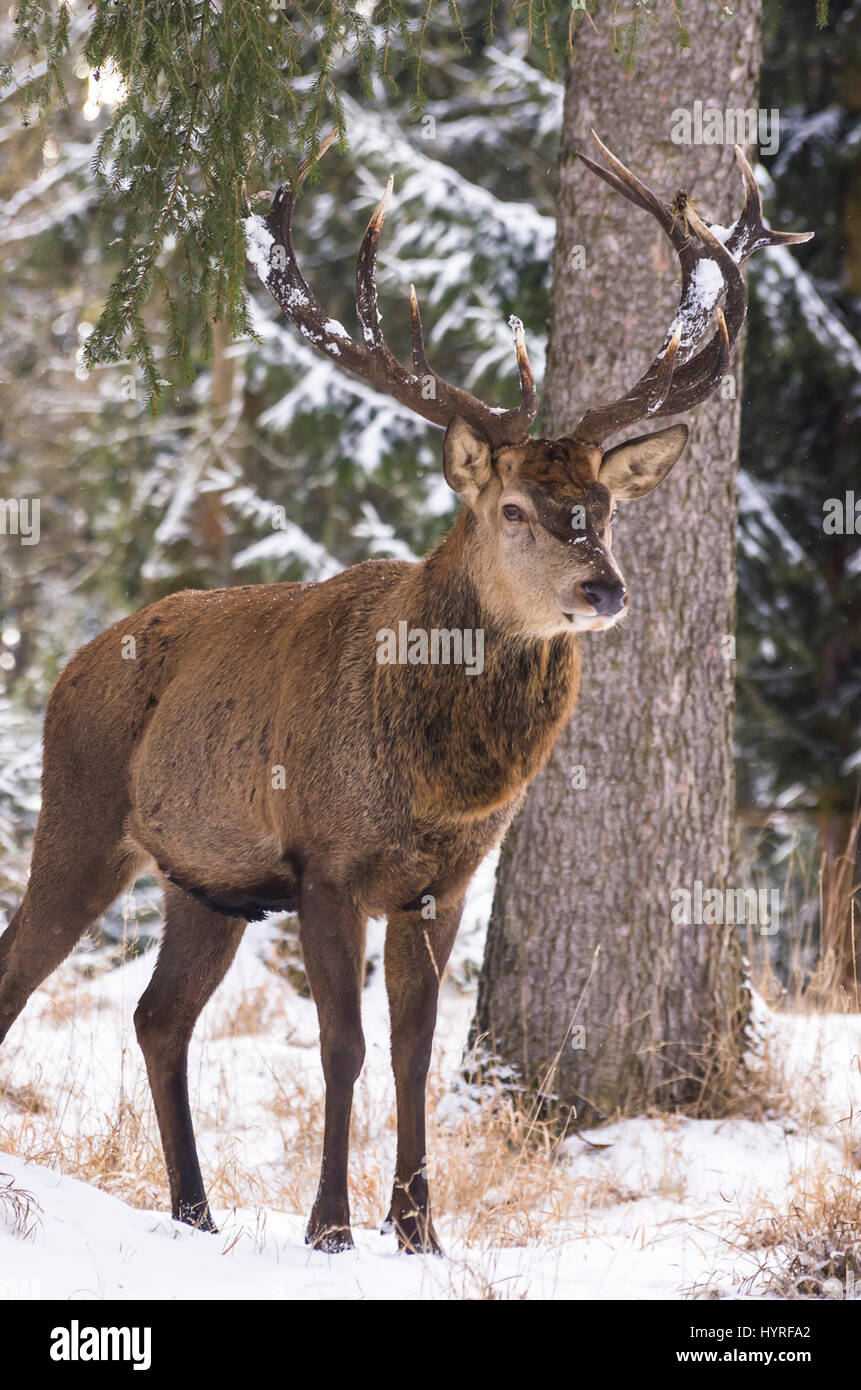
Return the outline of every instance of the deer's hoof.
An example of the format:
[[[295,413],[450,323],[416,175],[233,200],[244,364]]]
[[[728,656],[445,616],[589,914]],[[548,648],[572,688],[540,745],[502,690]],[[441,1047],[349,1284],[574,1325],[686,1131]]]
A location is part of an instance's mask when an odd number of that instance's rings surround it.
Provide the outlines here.
[[[337,1225],[330,1223],[318,1223],[312,1219],[306,1231],[305,1242],[315,1250],[330,1254],[334,1254],[353,1249],[354,1245],[351,1231],[349,1226]]]
[[[397,1216],[391,1211],[382,1225],[381,1234],[396,1233],[399,1251],[408,1254],[427,1254],[442,1257],[444,1253],[436,1235],[432,1224],[426,1215],[417,1211],[410,1211]]]
[[[173,1218],[198,1230],[217,1235],[218,1229],[213,1219],[207,1202],[199,1203],[189,1203],[181,1201],[173,1214]]]

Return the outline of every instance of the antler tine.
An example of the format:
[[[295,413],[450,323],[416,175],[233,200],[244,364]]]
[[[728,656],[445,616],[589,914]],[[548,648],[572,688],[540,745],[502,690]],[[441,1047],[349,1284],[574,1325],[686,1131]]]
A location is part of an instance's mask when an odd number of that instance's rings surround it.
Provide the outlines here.
[[[269,251],[269,271],[265,276],[260,272],[266,286],[283,310],[305,336],[330,355],[340,357],[350,339],[345,330],[332,322],[303,277],[296,258],[292,235],[292,222],[297,196],[313,164],[309,155],[300,165],[293,184],[279,186],[264,224],[272,239]],[[332,129],[322,142],[317,155],[318,159],[323,157],[337,137],[337,130]]]
[[[588,412],[573,432],[574,437],[588,442],[601,443],[608,435],[637,421],[663,413],[674,379],[677,358],[682,340],[682,324],[676,321],[658,356],[625,396]]]
[[[411,284],[410,293],[412,363],[414,374],[432,378],[436,398],[443,402],[451,400],[456,407],[454,411],[476,419],[476,407],[486,433],[489,427],[497,435],[501,419],[504,431],[515,437],[523,435],[537,412],[537,395],[525,345],[523,325],[519,319],[512,319],[523,404],[518,410],[499,413],[493,411],[476,398],[447,383],[431,366],[425,349],[418,301],[415,289]],[[356,283],[356,307],[364,342],[373,353],[377,354],[390,370],[404,371],[386,343],[381,327],[377,296],[376,263],[377,250],[393,187],[393,177],[390,175],[383,195],[367,227],[357,260]]]
[[[598,443],[616,430],[663,411],[670,396],[676,370],[677,359],[682,361],[692,352],[707,326],[709,310],[695,326],[691,324],[691,316],[684,313],[686,299],[693,299],[692,289],[699,255],[693,244],[686,220],[656,196],[653,191],[617,158],[592,130],[590,136],[611,168],[604,168],[578,151],[578,156],[585,165],[630,202],[651,214],[667,235],[678,256],[682,272],[682,291],[679,312],[657,356],[634,385],[623,397],[588,412],[576,427],[575,436]]]
[[[466,418],[496,446],[520,441],[526,434],[537,413],[537,396],[519,319],[514,333],[523,404],[513,410],[496,410],[468,392],[445,381],[430,367],[424,347],[420,316],[414,287],[410,286],[412,354],[413,371],[408,371],[391,352],[382,331],[377,299],[376,254],[393,186],[391,177],[363,236],[356,268],[356,306],[362,337],[358,342],[338,323],[330,319],[299,270],[292,239],[292,220],[297,194],[310,169],[310,159],[300,165],[293,186],[279,188],[264,224],[272,239],[267,267],[260,264],[260,237],[252,237],[260,276],[287,316],[316,347],[435,425],[447,426],[457,414]],[[334,130],[321,144],[318,158],[329,148],[337,135]]]
[[[594,129],[590,129],[590,136],[610,167],[609,171],[578,150],[577,157],[590,169],[630,202],[653,215],[666,233],[677,251],[682,252],[690,241],[686,234],[683,221],[674,215],[672,209],[665,204],[630,170],[618,159],[600,139]]]
[[[278,228],[281,234],[281,238],[292,250],[292,219],[296,198],[307,178],[313,164],[313,157],[309,154],[299,165],[294,182],[290,186],[282,185],[277,191],[269,216],[271,220],[277,204],[279,213]],[[333,128],[323,140],[317,152],[316,160],[322,159],[337,137],[337,129]]]
[[[721,308],[717,308],[716,315],[718,331],[715,340],[718,346],[719,359],[718,366],[718,376],[723,377],[729,365],[731,346],[726,318]]]
[[[303,185],[314,163],[314,156],[310,153],[301,163],[297,172],[295,184],[296,192]],[[337,128],[333,128],[322,141],[316,154],[316,161],[322,159],[337,138],[338,134]]]
[[[803,243],[812,239],[815,233],[794,233],[774,232],[765,222],[761,199],[755,175],[740,146],[735,146],[735,155],[745,184],[745,202],[742,212],[725,239],[716,236],[713,229],[701,219],[695,208],[687,209],[688,223],[702,243],[709,256],[720,268],[724,281],[726,314],[717,309],[718,331],[701,351],[687,362],[678,374],[672,394],[661,414],[684,412],[701,403],[722,378],[728,369],[731,349],[745,320],[747,309],[747,288],[739,266],[754,252],[764,247]]]
[[[414,284],[410,283],[411,336],[411,358],[414,372],[418,375],[435,376],[425,350],[419,303]]]
[[[356,302],[357,314],[365,343],[374,350],[385,350],[386,344],[382,334],[377,300],[376,257],[380,235],[384,224],[393,188],[394,180],[390,174],[383,194],[370,220],[362,241],[357,261],[356,278]]]
[[[581,160],[628,200],[652,213],[666,232],[678,254],[682,272],[682,289],[678,314],[663,350],[625,396],[587,413],[574,431],[577,437],[599,443],[610,434],[645,417],[685,412],[703,401],[717,385],[728,368],[731,348],[745,320],[747,305],[746,285],[740,267],[744,259],[762,246],[799,243],[810,239],[813,233],[778,233],[766,226],[755,175],[739,146],[736,155],[745,184],[745,207],[729,232],[720,237],[699,215],[685,195],[679,195],[678,204],[669,209],[592,134],[612,170],[603,169],[581,154]],[[699,352],[695,352],[715,311],[717,331]],[[716,307],[721,296],[725,296],[726,313]],[[720,272],[717,278],[704,268],[710,264]],[[672,346],[672,362],[666,364]],[[690,233],[700,244],[695,246]]]
[[[513,335],[520,380],[522,402],[520,407],[502,414],[514,429],[519,429],[521,435],[525,433],[534,420],[538,409],[538,397],[526,346],[524,325],[518,316],[511,315],[508,322]],[[425,348],[419,304],[414,285],[410,284],[411,333],[411,354],[413,369],[417,375],[432,378],[437,385],[446,385],[430,364]]]
[[[521,412],[530,425],[534,419],[538,408],[538,398],[533,375],[526,348],[524,325],[517,315],[510,315],[509,324],[513,334],[520,379],[522,402]]]
[[[728,248],[735,259],[741,263],[761,247],[799,244],[812,240],[813,232],[799,233],[773,231],[765,222],[761,196],[754,172],[740,145],[734,145],[734,151],[745,185],[745,203],[742,212],[731,230],[727,243]]]

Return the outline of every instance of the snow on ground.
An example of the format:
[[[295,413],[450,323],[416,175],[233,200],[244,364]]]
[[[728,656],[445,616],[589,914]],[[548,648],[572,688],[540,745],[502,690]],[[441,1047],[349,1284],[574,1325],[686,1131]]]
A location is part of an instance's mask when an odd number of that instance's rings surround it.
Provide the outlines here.
[[[166,1187],[132,1012],[152,970],[152,955],[85,979],[79,954],[34,996],[0,1053],[0,1228],[0,1297],[62,1298],[416,1299],[421,1298],[681,1298],[711,1290],[737,1297],[762,1292],[757,1276],[762,1254],[745,1249],[744,1235],[764,1212],[779,1210],[823,1174],[837,1178],[844,1169],[846,1126],[861,1104],[861,1016],[768,1016],[781,1064],[798,1077],[799,1112],[791,1118],[704,1120],[665,1117],[629,1119],[563,1143],[539,1210],[522,1212],[515,1179],[478,1181],[474,1214],[437,1205],[435,1221],[448,1256],[443,1260],[398,1256],[393,1237],[378,1234],[391,1179],[395,1143],[380,929],[372,930],[368,948],[374,967],[364,995],[368,1058],[357,1090],[352,1158],[355,1252],[332,1257],[308,1251],[302,1240],[318,1159],[322,1090],[314,1007],[264,962],[271,956],[272,928],[249,928],[231,973],[201,1018],[191,1050],[190,1078],[201,1158],[221,1232],[216,1238],[176,1225],[165,1212]],[[436,1118],[431,1127],[431,1177],[442,1153],[448,1192],[460,1169],[483,1162],[456,1126],[472,1104],[453,1086],[474,1003],[468,963],[477,961],[491,892],[492,866],[477,881],[443,997],[433,1072]],[[2,1191],[5,1182],[33,1197],[33,1206],[16,1227]],[[815,1125],[805,1114],[812,1076],[818,1112]],[[568,1195],[552,1212],[554,1188]]]

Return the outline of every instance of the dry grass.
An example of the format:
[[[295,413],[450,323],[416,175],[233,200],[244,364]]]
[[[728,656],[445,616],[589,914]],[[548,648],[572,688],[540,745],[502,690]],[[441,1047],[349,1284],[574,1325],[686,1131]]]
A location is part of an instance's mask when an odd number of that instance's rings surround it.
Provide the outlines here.
[[[861,836],[861,807],[842,825],[842,842],[832,849],[821,849],[797,828],[784,861],[781,898],[784,903],[818,903],[818,913],[807,912],[800,929],[792,934],[788,957],[780,976],[775,969],[769,941],[748,925],[746,951],[751,964],[751,976],[754,986],[771,1008],[794,1012],[861,1013],[861,884],[857,880],[856,855]]]
[[[12,1177],[0,1172],[0,1222],[12,1235],[25,1239],[34,1231],[39,1221],[40,1209],[36,1199],[28,1192],[14,1186]]]
[[[649,1192],[625,1184],[614,1172],[586,1177],[573,1173],[561,1148],[563,1130],[534,1106],[498,1088],[482,1085],[479,1105],[470,1100],[468,1088],[452,1091],[451,1072],[435,1061],[428,1085],[428,1146],[435,1213],[444,1213],[447,1240],[479,1254],[540,1242],[548,1248],[593,1233],[602,1210],[655,1195],[677,1203],[685,1199],[688,1177],[682,1146],[673,1138],[674,1117],[665,1117],[664,1169],[649,1179]],[[257,1210],[265,1227],[265,1207],[294,1212],[310,1211],[318,1178],[323,1124],[322,1086],[314,1041],[312,1068],[271,1066],[265,1105],[247,1106],[242,1091],[243,1048],[250,1048],[258,1065],[268,1054],[252,1041],[284,1034],[284,1012],[277,990],[263,985],[244,991],[229,1009],[215,1013],[205,1032],[217,1074],[205,1105],[194,1107],[208,1186],[214,1206]],[[167,1209],[168,1195],[159,1139],[145,1079],[136,1063],[107,1114],[70,1119],[78,1081],[74,1076],[46,1088],[38,1078],[14,1089],[0,1082],[0,1148],[59,1169],[142,1208]],[[843,1185],[812,1180],[785,1211],[760,1209],[738,1239],[763,1255],[762,1276],[780,1297],[832,1297],[835,1284],[858,1266],[858,1182],[849,1157]],[[794,993],[779,985],[759,948],[763,938],[750,943],[754,985],[772,1004],[806,1011],[848,1009],[852,996],[837,965],[855,940],[853,862],[822,867],[823,938],[829,944],[818,974],[798,957]],[[791,1117],[804,1132],[826,1123],[823,1057],[816,1046],[801,1068],[789,1058],[779,1034],[766,1032],[759,1038],[744,1082],[727,1089],[721,1116]],[[389,1204],[396,1143],[394,1103],[382,1104],[360,1079],[354,1112],[350,1183],[354,1225],[377,1230]],[[41,1020],[59,1029],[86,1024],[100,1004],[82,983],[76,966],[48,981],[40,1000]],[[308,989],[295,936],[287,933],[275,940],[265,964],[305,998]],[[0,1182],[0,1220],[7,1209],[23,1233],[32,1228],[27,1196]],[[247,1158],[253,1126],[265,1126],[270,1161],[254,1167]],[[486,1259],[471,1296],[497,1298],[507,1293],[488,1276]],[[850,937],[840,936],[839,923],[849,921]],[[542,1090],[552,1091],[552,1068]],[[220,1047],[231,1038],[240,1050]]]
[[[856,852],[861,836],[861,809],[856,809],[849,826],[847,840],[841,851],[834,855],[822,854],[819,875],[821,936],[820,958],[815,984],[828,1000],[838,996],[843,1010],[861,1012],[861,950],[859,900],[861,884],[856,881]]]
[[[428,1085],[428,1126],[429,1172],[435,1210],[445,1213],[447,1228],[466,1248],[521,1246],[532,1240],[565,1238],[565,1227],[584,1222],[589,1210],[642,1195],[615,1189],[610,1179],[590,1181],[572,1176],[559,1161],[561,1137],[549,1123],[539,1122],[501,1092],[475,1105],[451,1090],[451,1077],[437,1065],[432,1069]],[[210,1184],[217,1201],[253,1206],[258,1200],[289,1211],[309,1211],[317,1185],[323,1128],[323,1099],[318,1080],[298,1070],[273,1075],[269,1115],[278,1128],[283,1148],[282,1161],[268,1167],[265,1179],[241,1168],[241,1143],[236,1139],[229,1161],[222,1161]],[[389,1207],[396,1145],[396,1114],[393,1104],[383,1114],[360,1079],[352,1124],[350,1191],[354,1225],[377,1230]]]
[[[762,1291],[781,1299],[861,1299],[861,1178],[855,1173],[845,1172],[834,1179],[815,1174],[812,1182],[782,1210],[774,1209],[757,1222],[746,1238],[747,1249],[763,1252],[762,1264],[754,1278]]]
[[[52,1167],[108,1191],[136,1207],[157,1207],[164,1204],[166,1184],[163,1162],[151,1121],[151,1103],[142,1091],[130,1096],[122,1092],[110,1112],[98,1116],[99,1124],[71,1124],[67,1111],[75,1086],[56,1088],[53,1094],[36,1087],[9,1088],[0,1081],[0,1100],[12,1102],[7,1114],[0,1114],[0,1148],[25,1160]]]
[[[560,1134],[551,1124],[520,1108],[510,1096],[485,1089],[480,1105],[451,1090],[451,1077],[438,1063],[432,1068],[428,1090],[428,1140],[435,1211],[445,1214],[448,1237],[474,1250],[520,1246],[540,1240],[552,1245],[589,1231],[589,1213],[644,1195],[618,1186],[610,1175],[592,1180],[571,1174],[560,1160]],[[247,1132],[241,1126],[241,1066],[231,1054],[213,1063],[218,1069],[208,1104],[195,1109],[210,1197],[215,1207],[309,1211],[318,1179],[323,1126],[323,1103],[315,1045],[313,1070],[272,1068],[266,1110],[250,1123],[265,1123],[279,1159],[255,1168],[245,1158]],[[107,1191],[138,1208],[166,1209],[168,1193],[156,1123],[145,1083],[138,1074],[134,1089],[125,1086],[113,1111],[76,1125],[67,1117],[68,1093],[62,1084],[49,1093],[36,1086],[4,1093],[14,1103],[0,1115],[0,1147],[25,1159],[51,1166]],[[396,1145],[396,1112],[392,1103],[383,1114],[363,1081],[359,1081],[354,1111],[350,1173],[351,1208],[355,1227],[378,1230],[389,1206]],[[261,989],[243,994],[237,1007],[207,1035],[212,1042],[268,1030],[278,1006],[271,991]],[[665,1189],[678,1191],[681,1178],[676,1165]]]
[[[305,971],[299,939],[298,920],[295,916],[288,916],[279,923],[279,929],[265,959],[266,966],[277,974],[281,975],[302,998],[311,999],[310,985]]]
[[[34,1085],[27,1083],[17,1087],[8,1082],[0,1081],[0,1101],[11,1108],[25,1114],[37,1115],[43,1113],[49,1108],[50,1104],[47,1094],[38,1090]]]
[[[257,987],[243,991],[229,1016],[225,1017],[209,1034],[213,1039],[260,1035],[283,1026],[283,1011],[279,1006],[277,997],[272,994]]]
[[[732,1104],[727,1107],[727,1114],[758,1121],[775,1119],[790,1120],[806,1131],[828,1124],[829,1114],[826,1103],[829,1065],[824,1054],[825,1046],[821,1034],[814,1038],[810,1050],[803,1058],[788,1048],[785,1032],[768,1019],[764,1025],[754,1024],[743,1077],[735,1088]]]
[[[612,1206],[658,1196],[675,1203],[686,1199],[690,1174],[680,1138],[684,1120],[664,1117],[663,1164],[629,1185],[612,1170],[588,1178],[571,1171],[561,1150],[559,1130],[508,1096],[485,1088],[479,1105],[451,1087],[451,1074],[438,1063],[432,1069],[428,1090],[430,1175],[436,1214],[444,1214],[446,1245],[458,1244],[466,1253],[449,1271],[454,1296],[489,1299],[519,1296],[519,1286],[494,1277],[494,1252],[541,1242],[545,1250],[597,1233],[601,1213]],[[216,1207],[257,1211],[257,1232],[247,1232],[262,1246],[266,1209],[309,1212],[318,1177],[323,1118],[321,1090],[315,1073],[272,1067],[270,1102],[254,1122],[270,1126],[281,1148],[278,1160],[257,1168],[247,1162],[246,1133],[236,1122],[241,1108],[241,1063],[225,1054],[209,1105],[196,1111],[210,1196]],[[117,1108],[97,1125],[68,1125],[60,1086],[55,1103],[38,1087],[16,1091],[0,1125],[0,1146],[89,1182],[140,1208],[166,1210],[168,1194],[156,1125],[145,1084],[125,1089]],[[835,1283],[859,1266],[858,1179],[846,1176],[842,1187],[809,1180],[805,1192],[785,1210],[757,1208],[738,1244],[762,1252],[760,1276],[779,1297],[837,1297]],[[382,1113],[361,1081],[357,1089],[350,1171],[351,1202],[355,1227],[376,1230],[389,1206],[396,1137],[394,1106]],[[766,1079],[774,1092],[777,1077],[784,1107],[814,1123],[818,1073],[814,1067],[803,1089],[784,1072],[776,1050]],[[249,1019],[267,1020],[267,1001],[243,996],[235,1022],[241,1039]],[[33,1214],[21,1193],[12,1212],[23,1235]],[[0,1187],[0,1210],[16,1199]]]

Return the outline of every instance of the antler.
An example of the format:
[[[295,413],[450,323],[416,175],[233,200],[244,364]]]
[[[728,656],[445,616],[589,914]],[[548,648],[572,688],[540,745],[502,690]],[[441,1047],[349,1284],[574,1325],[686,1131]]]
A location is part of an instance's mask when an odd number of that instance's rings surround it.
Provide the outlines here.
[[[412,371],[407,370],[392,353],[383,336],[377,302],[376,253],[393,185],[391,177],[365,232],[358,257],[356,276],[356,307],[363,340],[357,341],[325,311],[299,271],[292,240],[292,221],[296,196],[309,171],[309,161],[302,163],[294,186],[279,188],[264,224],[271,240],[265,265],[257,255],[259,275],[286,315],[316,347],[432,423],[446,427],[455,416],[463,416],[497,446],[522,440],[537,413],[537,395],[524,341],[521,320],[511,317],[523,403],[514,410],[494,409],[466,391],[447,382],[430,367],[425,350],[415,288],[410,285],[412,356]],[[322,156],[334,141],[335,131],[322,143],[318,157]]]
[[[604,168],[582,153],[577,154],[583,163],[629,201],[652,214],[665,231],[679,258],[682,280],[679,308],[659,353],[643,375],[625,395],[586,414],[574,431],[574,437],[598,444],[614,432],[645,418],[688,411],[703,401],[716,387],[727,369],[730,352],[746,317],[747,295],[741,263],[763,246],[796,244],[810,240],[814,233],[773,232],[766,224],[754,174],[740,146],[734,148],[745,186],[745,207],[728,233],[704,222],[683,191],[679,193],[669,207],[616,158],[592,130],[591,136],[609,168]],[[714,311],[718,329],[706,345],[694,355]],[[725,294],[725,310],[716,307]]]

